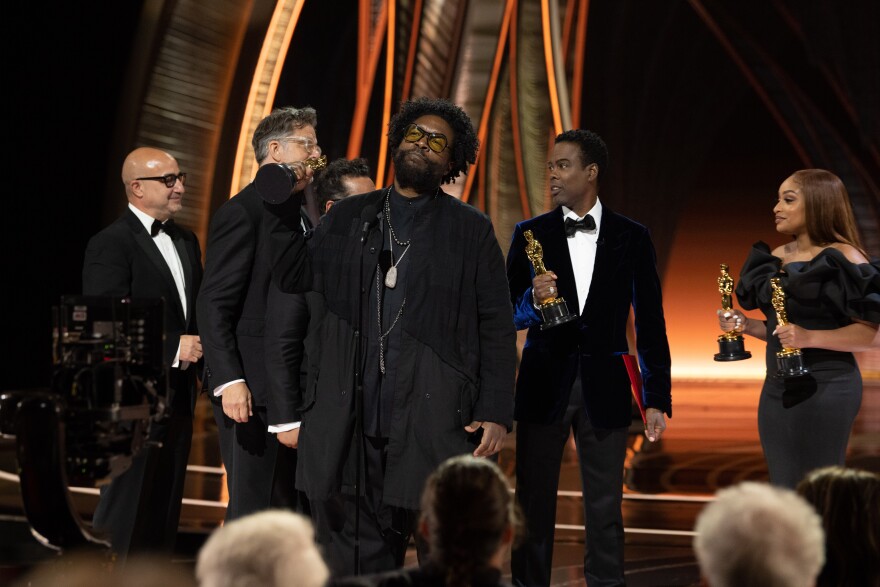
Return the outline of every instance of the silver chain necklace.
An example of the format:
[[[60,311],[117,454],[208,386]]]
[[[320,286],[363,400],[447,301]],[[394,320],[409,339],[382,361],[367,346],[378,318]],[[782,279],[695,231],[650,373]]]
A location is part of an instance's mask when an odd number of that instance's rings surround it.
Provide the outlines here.
[[[384,282],[387,288],[393,289],[396,288],[398,272],[397,266],[409,250],[412,239],[402,243],[397,237],[390,220],[390,194],[391,186],[389,186],[386,192],[384,211],[386,222],[389,228],[389,249],[391,260],[391,264],[386,273]],[[406,247],[403,254],[402,253],[395,264],[394,260],[393,243],[395,242],[400,246]]]
[[[384,210],[385,218],[389,228],[389,231],[394,241],[400,246],[404,247],[408,247],[412,239],[405,242],[401,242],[397,237],[390,220],[390,196],[391,186],[389,186],[386,191],[386,195],[385,199]]]
[[[406,295],[392,323],[386,332],[382,333],[382,306],[381,285],[379,276],[381,273],[381,268],[377,265],[376,285],[377,311],[377,315],[379,338],[379,365],[381,374],[385,374],[384,346],[385,340],[390,334],[398,322],[403,312],[406,301]]]

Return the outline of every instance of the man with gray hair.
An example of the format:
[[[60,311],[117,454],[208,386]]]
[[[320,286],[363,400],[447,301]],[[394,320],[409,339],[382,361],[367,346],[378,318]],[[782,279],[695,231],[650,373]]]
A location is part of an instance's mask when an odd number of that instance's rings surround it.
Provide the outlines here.
[[[696,520],[694,546],[701,572],[710,587],[813,587],[824,562],[824,536],[821,520],[811,506],[793,491],[755,482],[744,482],[735,486],[719,491],[715,500],[702,511]]]
[[[212,217],[206,251],[205,274],[197,305],[205,358],[204,387],[210,396],[219,433],[222,460],[226,468],[229,499],[226,516],[227,521],[270,507],[279,444],[269,431],[266,414],[268,398],[263,342],[267,296],[271,274],[270,264],[263,240],[263,203],[252,182],[221,206]],[[311,107],[297,108],[277,108],[258,124],[251,142],[259,167],[274,164],[290,164],[298,169],[295,190],[300,191],[311,181],[312,171],[302,161],[322,154],[316,138],[316,111]]]
[[[311,523],[302,515],[285,510],[274,509],[247,515],[215,530],[199,552],[196,565],[196,576],[201,587],[322,587],[330,575],[314,540],[314,532]]]

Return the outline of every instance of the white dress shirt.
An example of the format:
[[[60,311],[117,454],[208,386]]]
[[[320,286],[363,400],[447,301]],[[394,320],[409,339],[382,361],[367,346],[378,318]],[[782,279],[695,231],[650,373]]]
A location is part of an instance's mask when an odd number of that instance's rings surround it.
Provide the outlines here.
[[[183,310],[186,319],[187,308],[183,268],[178,253],[170,236],[165,231],[161,231],[151,238],[165,260],[174,280]],[[153,223],[156,220],[129,203],[129,208],[141,222],[144,226],[149,234]],[[171,367],[184,369],[189,365],[185,360],[182,365],[179,360],[180,352],[180,343]]]
[[[593,230],[578,230],[573,236],[567,238],[567,242],[572,266],[574,273],[579,304],[579,314],[583,314],[584,307],[590,290],[596,255],[599,230],[601,225],[602,207],[601,202],[597,199],[596,203],[588,213],[594,220],[597,227]],[[570,218],[574,220],[580,220],[584,217],[579,217],[570,209],[564,206],[562,208],[564,218]]]

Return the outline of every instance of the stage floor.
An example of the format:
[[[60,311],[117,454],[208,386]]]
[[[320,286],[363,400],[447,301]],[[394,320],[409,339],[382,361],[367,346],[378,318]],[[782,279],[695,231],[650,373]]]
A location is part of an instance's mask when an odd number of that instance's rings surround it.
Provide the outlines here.
[[[758,439],[756,417],[760,381],[675,381],[673,385],[673,415],[663,440],[656,444],[647,443],[635,422],[627,462],[624,510],[626,530],[626,576],[629,587],[698,585],[699,575],[691,547],[694,519],[717,490],[743,480],[767,480],[767,475]],[[221,523],[225,509],[225,485],[214,423],[206,397],[199,400],[176,558],[182,564],[192,564],[199,547],[212,529]],[[31,535],[22,510],[14,451],[14,439],[0,439],[0,584],[5,584],[34,564],[53,556],[53,552],[39,544]],[[569,443],[561,472],[552,581],[556,587],[582,585],[583,529],[579,476],[573,444]],[[866,381],[862,405],[850,442],[847,465],[880,472],[880,381]],[[97,489],[72,488],[73,501],[82,518],[88,521],[97,501]],[[512,433],[498,461],[514,483],[513,466],[516,448]],[[412,552],[407,561],[414,564],[416,558]]]

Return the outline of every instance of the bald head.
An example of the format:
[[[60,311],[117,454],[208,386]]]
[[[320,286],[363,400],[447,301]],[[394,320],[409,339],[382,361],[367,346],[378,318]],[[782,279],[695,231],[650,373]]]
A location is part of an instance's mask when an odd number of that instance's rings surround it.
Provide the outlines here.
[[[122,171],[122,182],[127,185],[138,177],[158,176],[164,174],[156,172],[164,165],[172,165],[177,166],[177,162],[174,157],[167,153],[158,149],[147,147],[143,147],[134,150],[127,156],[123,164]]]
[[[134,149],[126,158],[123,164],[121,175],[128,200],[133,206],[160,221],[165,221],[181,209],[182,197],[185,191],[182,178],[176,177],[171,188],[161,178],[168,176],[180,176],[180,170],[177,160],[165,151],[148,147]]]

